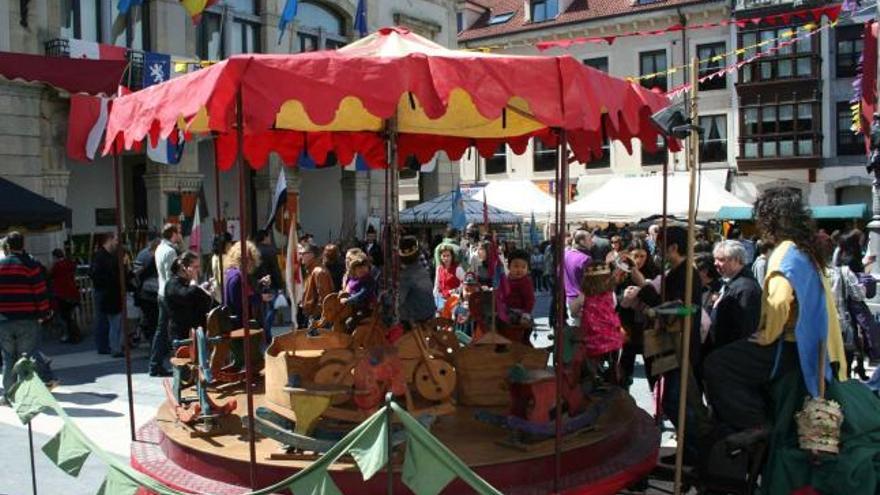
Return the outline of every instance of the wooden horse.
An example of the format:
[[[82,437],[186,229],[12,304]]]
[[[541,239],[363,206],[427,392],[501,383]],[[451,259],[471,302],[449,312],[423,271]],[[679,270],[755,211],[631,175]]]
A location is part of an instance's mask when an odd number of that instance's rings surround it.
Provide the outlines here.
[[[244,329],[233,329],[234,325],[227,307],[221,306],[213,309],[207,314],[206,329],[207,337],[215,341],[210,357],[210,367],[215,379],[215,383],[229,383],[238,382],[244,379],[245,371],[239,367],[244,365],[244,354],[237,355],[234,360],[237,365],[228,363],[233,354],[231,340],[244,340]],[[260,350],[260,341],[262,329],[250,329],[251,346],[253,362],[259,362],[263,359]]]
[[[385,336],[387,329],[382,322],[380,305],[377,304],[369,317],[360,321],[354,330],[350,332],[353,338],[353,345],[354,349],[363,348],[367,349],[377,346],[386,345]],[[350,306],[342,303],[341,299],[344,292],[330,293],[323,300],[321,318],[313,324],[311,328],[325,328],[329,326],[334,332],[349,333],[345,322],[354,315]]]

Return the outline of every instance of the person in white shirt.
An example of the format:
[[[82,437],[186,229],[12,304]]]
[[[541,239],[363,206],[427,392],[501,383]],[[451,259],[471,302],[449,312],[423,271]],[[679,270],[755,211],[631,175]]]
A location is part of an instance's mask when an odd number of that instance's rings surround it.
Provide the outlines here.
[[[163,364],[169,353],[168,326],[169,322],[169,314],[164,298],[165,286],[173,274],[171,270],[172,263],[178,256],[177,246],[181,241],[181,235],[178,225],[169,223],[164,226],[162,232],[162,239],[154,254],[158,275],[158,298],[159,314],[157,330],[153,337],[149,362],[149,374],[154,377],[169,376],[172,375]]]

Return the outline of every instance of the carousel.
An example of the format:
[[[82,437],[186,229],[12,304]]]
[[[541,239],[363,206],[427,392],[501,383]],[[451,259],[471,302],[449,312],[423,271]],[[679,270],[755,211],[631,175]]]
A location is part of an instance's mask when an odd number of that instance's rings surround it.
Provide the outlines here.
[[[557,328],[551,353],[502,336],[491,322],[465,345],[441,317],[402,330],[395,324],[400,259],[396,248],[390,254],[384,291],[389,306],[378,305],[352,326],[351,311],[336,293],[326,297],[319,323],[275,337],[264,354],[259,351],[260,331],[254,325],[236,325],[222,307],[209,313],[205,328],[193,328],[190,339],[175,342],[174,377],[166,382],[167,400],[148,424],[135,433],[130,464],[169,489],[195,493],[240,493],[274,486],[319,463],[339,490],[292,491],[306,493],[571,493],[612,494],[645,477],[656,465],[660,437],[654,421],[622,390],[587,376],[582,341]],[[533,138],[560,149],[554,236],[563,239],[569,162],[587,163],[600,154],[604,137],[629,144],[637,138],[649,149],[657,144],[658,130],[650,124],[650,116],[668,104],[665,97],[592,69],[569,57],[510,56],[448,50],[401,28],[387,28],[338,50],[290,55],[238,55],[213,66],[114,100],[108,123],[105,153],[118,154],[158,139],[214,139],[217,167],[226,172],[236,165],[243,179],[247,167],[262,168],[273,151],[289,167],[305,154],[322,164],[331,153],[344,165],[359,155],[373,168],[385,170],[389,205],[396,205],[398,170],[411,156],[423,163],[442,151],[454,162],[472,149],[487,158],[504,142],[521,155]],[[406,476],[412,434],[407,417],[440,443],[450,465],[461,462],[469,473],[416,490]],[[388,421],[386,462],[366,471],[357,452],[341,453],[339,447],[392,405],[407,414]],[[400,220],[396,207],[387,207],[384,220],[387,246],[398,246]],[[240,192],[241,232],[250,233],[243,188]],[[228,365],[238,348],[244,367]],[[418,477],[428,476],[437,466],[423,465]],[[243,249],[242,271],[251,262]],[[246,304],[240,321],[251,321]],[[243,277],[243,295],[251,291]]]

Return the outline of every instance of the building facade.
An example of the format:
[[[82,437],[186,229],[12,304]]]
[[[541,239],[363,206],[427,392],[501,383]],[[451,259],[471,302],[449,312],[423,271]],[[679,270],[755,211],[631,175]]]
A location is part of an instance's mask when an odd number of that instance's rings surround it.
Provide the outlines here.
[[[825,17],[816,26],[825,28],[793,45],[771,51],[774,44],[802,35],[809,20],[791,17],[788,22],[752,22],[756,18],[822,6],[826,3],[795,3],[770,0],[741,0],[737,3],[711,0],[688,1],[612,0],[585,3],[574,0],[461,0],[458,7],[459,47],[515,54],[539,54],[538,42],[588,37],[608,38],[613,42],[583,43],[547,50],[545,54],[567,54],[615,76],[636,78],[659,73],[663,75],[639,79],[644,86],[670,90],[687,82],[687,61],[696,56],[702,61],[699,76],[708,75],[754,54],[756,50],[768,50],[768,55],[729,74],[700,82],[699,123],[704,129],[700,154],[704,180],[714,181],[749,203],[764,189],[783,186],[799,188],[814,206],[858,202],[870,204],[870,180],[864,171],[865,156],[863,142],[850,131],[849,99],[861,49],[861,26],[868,17],[845,13],[833,28]],[[607,143],[603,157],[588,164],[571,164],[570,175],[580,194],[593,190],[615,174],[631,175],[657,173],[665,162],[671,170],[684,170],[683,153],[648,153],[635,141],[630,154],[620,142]],[[461,177],[487,179],[528,178],[551,190],[556,151],[544,149],[541,143],[534,143],[519,157],[503,146],[492,159],[463,159]],[[693,28],[652,35],[626,36],[633,32],[660,31],[677,25]],[[742,50],[766,40],[762,48]]]
[[[195,26],[178,0],[146,0],[121,17],[115,0],[32,0],[28,2],[0,1],[0,51],[69,57],[71,39],[126,47],[131,68],[126,85],[138,90],[145,52],[169,54],[173,60],[219,60],[231,55],[252,52],[285,53],[338,48],[358,38],[353,26],[358,2],[347,0],[300,0],[297,15],[279,41],[278,21],[286,0],[220,0],[203,14]],[[114,230],[115,222],[107,212],[114,209],[112,162],[106,156],[89,163],[74,163],[65,152],[70,96],[49,86],[0,79],[0,174],[73,210],[73,220],[67,231],[35,238],[28,247],[39,255],[61,245],[67,236]],[[187,143],[179,165],[154,164],[144,153],[127,152],[122,158],[121,188],[125,228],[156,229],[179,209],[180,195],[205,190],[210,220],[219,216],[230,219],[238,218],[238,171],[216,173],[212,140],[200,139]],[[383,172],[349,172],[338,166],[314,170],[286,169],[288,190],[299,192],[300,224],[320,242],[362,235],[368,218],[382,215],[385,188]],[[368,26],[371,31],[385,25],[403,25],[445,46],[455,46],[455,4],[450,0],[367,0]],[[457,180],[458,167],[441,158],[434,173],[407,172],[401,184],[401,204],[448,191]],[[268,167],[249,173],[247,189],[256,225],[263,224],[270,208],[271,195],[282,164],[274,155]],[[215,192],[215,183],[219,183],[219,200]]]

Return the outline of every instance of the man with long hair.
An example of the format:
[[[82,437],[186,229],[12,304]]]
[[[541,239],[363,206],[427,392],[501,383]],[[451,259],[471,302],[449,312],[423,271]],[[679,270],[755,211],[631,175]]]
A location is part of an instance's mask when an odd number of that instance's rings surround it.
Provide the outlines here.
[[[765,398],[770,381],[800,368],[806,389],[812,397],[817,397],[820,372],[828,380],[833,378],[832,368],[840,380],[846,380],[845,355],[834,302],[824,272],[825,263],[821,252],[816,249],[809,212],[804,206],[799,192],[791,189],[774,189],[762,194],[754,205],[755,220],[765,240],[777,245],[768,261],[761,306],[760,322],[756,332],[748,338],[731,343],[711,353],[705,362],[704,371],[707,397],[717,420],[733,431],[754,430],[755,434],[769,430],[768,404]],[[819,351],[827,347],[824,369],[819,370]]]

